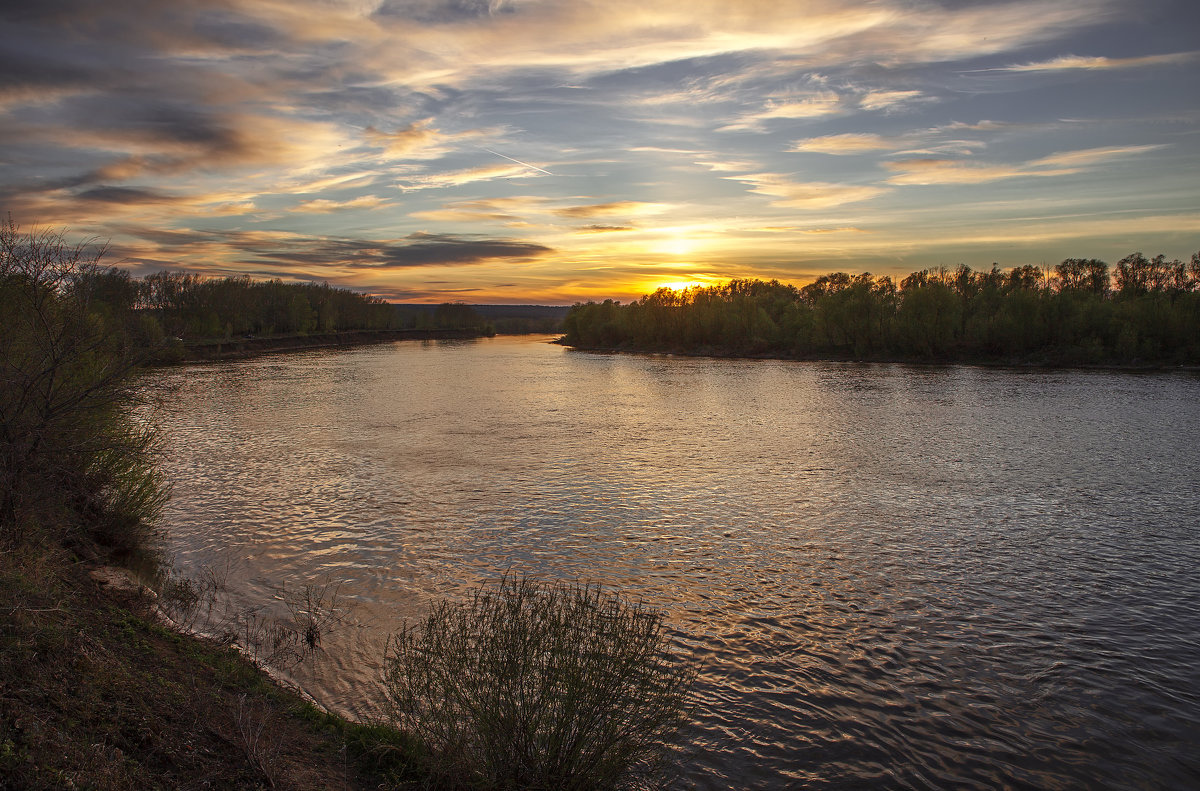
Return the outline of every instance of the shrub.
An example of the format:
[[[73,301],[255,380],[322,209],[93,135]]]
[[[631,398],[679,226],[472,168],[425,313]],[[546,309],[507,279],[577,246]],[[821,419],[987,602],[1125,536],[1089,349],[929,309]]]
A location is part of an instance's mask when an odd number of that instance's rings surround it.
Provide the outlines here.
[[[424,621],[407,625],[389,641],[384,672],[385,689],[396,723],[424,740],[437,757],[441,783],[459,782],[491,789],[603,789],[647,786],[660,775],[664,758],[687,715],[689,690],[695,672],[670,651],[662,627],[663,615],[596,586],[538,582],[524,576],[507,576],[476,589],[466,603],[436,602]]]

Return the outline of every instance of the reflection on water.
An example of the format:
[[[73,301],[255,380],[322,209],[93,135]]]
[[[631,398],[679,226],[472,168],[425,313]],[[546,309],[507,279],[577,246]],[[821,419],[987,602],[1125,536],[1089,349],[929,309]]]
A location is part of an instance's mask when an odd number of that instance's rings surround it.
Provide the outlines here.
[[[506,569],[601,582],[668,609],[674,635],[702,668],[697,722],[689,732],[682,788],[1193,788],[1200,785],[1200,545],[1200,379],[1193,375],[1001,370],[600,355],[575,352],[529,338],[410,343],[157,370],[146,381],[162,400],[174,497],[166,520],[173,550],[184,568],[229,568],[232,593],[243,604],[264,604],[307,581],[331,577],[355,606],[355,620],[326,640],[320,661],[297,671],[297,681],[342,712],[371,712],[383,639],[404,617],[419,616],[432,597],[453,597]]]

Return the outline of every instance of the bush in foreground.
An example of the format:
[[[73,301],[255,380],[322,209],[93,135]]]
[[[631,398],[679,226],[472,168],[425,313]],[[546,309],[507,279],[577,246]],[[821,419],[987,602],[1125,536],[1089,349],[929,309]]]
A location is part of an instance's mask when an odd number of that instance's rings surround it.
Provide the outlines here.
[[[437,602],[423,621],[408,625],[391,639],[385,663],[385,689],[397,724],[419,736],[438,757],[439,781],[493,789],[605,789],[651,785],[661,772],[663,760],[688,712],[688,695],[694,672],[670,651],[662,627],[663,615],[595,586],[537,582],[526,577],[508,577],[481,587],[464,603]]]

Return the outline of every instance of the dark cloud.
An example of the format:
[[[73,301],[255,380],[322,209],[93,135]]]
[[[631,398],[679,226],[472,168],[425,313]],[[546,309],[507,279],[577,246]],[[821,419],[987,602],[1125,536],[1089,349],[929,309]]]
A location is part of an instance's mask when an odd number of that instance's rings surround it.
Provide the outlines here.
[[[375,16],[385,18],[399,18],[426,24],[450,24],[477,19],[483,17],[509,13],[513,11],[511,4],[500,0],[387,0],[375,11]]]
[[[146,226],[116,225],[114,231],[124,236],[145,240],[166,248],[179,248],[199,244],[223,241],[228,238],[228,234],[222,232],[189,230],[174,230],[156,227]]]
[[[123,235],[144,240],[159,248],[154,258],[166,257],[173,252],[182,256],[197,247],[223,246],[242,255],[240,264],[260,266],[279,264],[313,268],[332,265],[365,269],[399,269],[432,266],[461,266],[496,260],[527,260],[555,252],[552,248],[539,244],[506,239],[465,237],[445,234],[414,233],[401,240],[380,241],[318,237],[300,237],[283,234],[236,231],[176,231],[129,225],[119,227]],[[100,188],[89,192],[98,193],[95,198],[120,201],[127,196],[131,203],[147,199],[124,195],[120,188]]]
[[[328,264],[337,264],[369,269],[398,269],[428,266],[460,266],[501,259],[530,259],[553,252],[551,248],[539,244],[502,239],[469,238],[446,235],[412,234],[402,242],[373,242],[369,240],[323,239],[304,240],[296,244],[280,244],[276,239],[265,245],[258,240],[231,241],[231,245],[268,259],[309,266]]]
[[[170,202],[177,199],[157,191],[137,188],[102,186],[83,191],[77,196],[79,200],[87,201],[128,205],[133,204],[156,203]]]
[[[592,224],[578,229],[580,232],[589,233],[623,232],[637,230],[635,226],[617,225],[606,225]]]
[[[92,133],[131,142],[172,144],[203,151],[213,155],[225,152],[237,153],[246,146],[246,135],[234,125],[234,120],[222,114],[193,105],[156,96],[131,95],[109,96],[86,96],[62,103],[62,121],[86,128]]]
[[[500,239],[474,239],[443,235],[415,234],[408,237],[409,242],[401,245],[388,245],[364,264],[369,267],[394,268],[434,265],[464,265],[499,259],[525,259],[538,257],[553,252],[551,248],[539,244]]]
[[[240,50],[255,48],[260,49],[283,42],[278,32],[255,20],[239,16],[235,3],[218,0],[87,0],[39,0],[33,2],[7,0],[0,4],[0,14],[9,30],[18,31],[25,35],[52,36],[62,43],[83,41],[123,49],[129,54],[131,46],[154,50],[165,50],[185,46]]]

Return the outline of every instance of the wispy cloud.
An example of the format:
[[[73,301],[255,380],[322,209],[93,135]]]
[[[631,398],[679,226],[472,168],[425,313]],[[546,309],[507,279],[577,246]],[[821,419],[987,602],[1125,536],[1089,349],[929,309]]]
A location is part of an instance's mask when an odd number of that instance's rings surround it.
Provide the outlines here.
[[[571,219],[589,219],[599,217],[626,216],[628,217],[653,215],[663,213],[671,208],[670,204],[636,201],[616,201],[605,203],[571,206],[557,209],[553,212],[558,216]]]
[[[329,213],[339,211],[359,209],[375,209],[387,204],[381,197],[370,195],[362,196],[345,200],[315,199],[302,202],[291,211],[307,213]]]
[[[888,110],[918,102],[934,101],[932,97],[927,96],[920,90],[874,90],[867,93],[859,99],[859,107],[869,111]]]
[[[532,196],[515,196],[504,198],[469,200],[448,202],[437,209],[412,212],[410,216],[416,219],[450,223],[472,223],[497,222],[512,227],[521,227],[530,225],[524,218],[526,214],[545,211],[546,198]]]
[[[981,163],[959,160],[935,159],[908,159],[885,163],[885,167],[896,174],[887,179],[887,183],[898,185],[977,184],[1022,177],[1044,178],[1078,173],[1094,165],[1126,157],[1134,156],[1163,148],[1160,144],[1096,148],[1063,152],[1021,163],[1011,164]]]
[[[417,190],[456,187],[476,182],[500,179],[533,178],[542,177],[544,173],[521,164],[484,166],[437,173],[404,176],[399,181],[401,187],[406,190]]]
[[[898,147],[896,141],[874,133],[844,133],[796,140],[787,150],[794,152],[808,152],[838,155],[853,155],[877,151],[893,150]]]
[[[1120,58],[1111,58],[1103,56],[1089,56],[1065,55],[1045,61],[1017,64],[991,69],[987,71],[1021,72],[1033,72],[1079,70],[1111,70],[1185,64],[1200,59],[1200,50],[1177,53]]]
[[[411,160],[423,160],[440,158],[455,149],[458,143],[469,140],[478,139],[490,133],[484,130],[471,130],[454,133],[446,133],[434,126],[435,118],[424,118],[390,132],[381,131],[373,127],[367,127],[364,132],[365,138],[370,145],[383,148],[387,156],[398,159]]]
[[[724,177],[748,185],[751,192],[777,198],[770,206],[806,209],[822,209],[870,200],[886,193],[888,188],[865,185],[852,185],[821,182],[795,182],[785,175],[768,173]]]
[[[282,262],[302,266],[342,267],[352,269],[400,269],[441,266],[459,267],[497,260],[528,261],[550,253],[552,249],[543,245],[513,240],[442,234],[415,233],[394,241],[315,237],[248,234],[230,234],[224,243],[230,247],[251,255],[246,261]]]
[[[1036,160],[1030,164],[1035,167],[1055,166],[1072,167],[1084,167],[1110,161],[1116,159],[1138,155],[1167,148],[1164,144],[1151,144],[1149,145],[1136,145],[1101,147],[1056,153]]]
[[[764,122],[776,119],[815,119],[840,114],[846,110],[840,95],[832,91],[824,91],[805,97],[800,97],[784,100],[772,100],[761,110],[743,115],[733,122],[720,127],[718,131],[760,130],[764,128]]]
[[[626,232],[638,230],[635,226],[627,226],[608,225],[592,224],[575,229],[575,233],[586,234]]]

